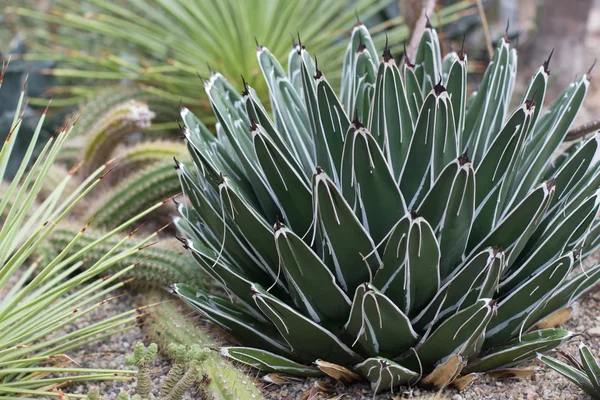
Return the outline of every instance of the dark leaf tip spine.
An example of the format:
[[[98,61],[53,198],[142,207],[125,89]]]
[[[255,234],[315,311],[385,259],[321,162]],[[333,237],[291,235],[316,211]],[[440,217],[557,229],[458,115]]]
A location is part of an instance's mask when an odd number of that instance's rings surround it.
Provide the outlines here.
[[[553,48],[550,53],[547,59],[547,60],[544,61],[543,66],[544,72],[549,75],[550,73],[549,66],[554,50],[554,48]]]
[[[457,160],[458,160],[460,166],[464,166],[465,164],[470,163],[470,160],[468,156],[468,150],[465,150],[465,152],[459,156]]]
[[[383,53],[383,58],[384,62],[388,62],[393,59],[388,43],[388,36],[386,33],[386,38],[385,45]]]

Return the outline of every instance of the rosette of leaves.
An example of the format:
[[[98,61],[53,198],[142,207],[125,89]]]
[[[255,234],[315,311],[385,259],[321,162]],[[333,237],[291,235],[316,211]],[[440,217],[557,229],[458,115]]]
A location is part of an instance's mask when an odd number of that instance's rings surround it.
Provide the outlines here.
[[[588,346],[582,343],[579,345],[579,360],[571,355],[566,353],[560,352],[565,360],[564,361],[541,354],[538,355],[539,360],[552,369],[556,371],[583,390],[589,396],[595,400],[600,399],[600,365]]]
[[[355,26],[346,51],[339,97],[301,43],[297,46],[287,73],[268,49],[258,45],[257,57],[270,93],[272,115],[267,113],[249,84],[241,94],[217,72],[204,84],[220,126],[216,136],[207,135],[200,120],[183,108],[184,133],[192,163],[175,163],[187,202],[181,204],[177,225],[186,237],[181,239],[204,271],[223,287],[226,296],[198,290],[183,283],[174,285],[174,291],[205,317],[227,331],[246,347],[222,347],[220,353],[262,371],[307,376],[326,374],[370,381],[375,392],[414,382],[443,388],[460,375],[477,373],[517,364],[556,347],[574,334],[542,323],[551,314],[567,306],[600,278],[600,265],[576,273],[581,246],[597,243],[591,232],[599,207],[600,139],[597,135],[580,144],[560,165],[549,163],[581,106],[590,81],[587,73],[574,82],[542,112],[549,71],[548,61],[536,71],[515,111],[508,110],[516,76],[517,54],[506,38],[501,39],[477,91],[467,97],[467,58],[464,49],[442,56],[436,31],[429,27],[424,33],[415,58],[397,66],[387,45],[380,58],[365,26]]]

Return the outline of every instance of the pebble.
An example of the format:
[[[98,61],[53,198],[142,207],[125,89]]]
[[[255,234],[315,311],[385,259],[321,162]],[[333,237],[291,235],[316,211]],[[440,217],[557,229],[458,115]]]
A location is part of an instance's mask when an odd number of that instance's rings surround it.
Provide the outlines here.
[[[590,329],[586,332],[591,336],[600,336],[600,326],[596,326],[596,327]]]
[[[463,400],[463,397],[459,394],[454,395],[451,399],[452,400]]]

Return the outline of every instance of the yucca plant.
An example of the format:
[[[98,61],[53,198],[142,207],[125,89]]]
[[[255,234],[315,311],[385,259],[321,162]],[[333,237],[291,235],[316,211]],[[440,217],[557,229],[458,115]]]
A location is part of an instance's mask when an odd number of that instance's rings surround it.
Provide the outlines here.
[[[600,365],[587,345],[580,343],[579,350],[580,360],[565,352],[560,352],[566,362],[541,354],[538,355],[539,360],[552,369],[556,371],[576,385],[594,400],[600,399]]]
[[[562,163],[550,163],[581,105],[590,82],[588,73],[576,80],[542,113],[542,106],[549,74],[549,60],[535,72],[516,111],[508,112],[516,75],[517,53],[503,37],[477,91],[467,98],[467,57],[463,48],[442,57],[436,30],[427,28],[414,59],[397,66],[387,44],[380,59],[366,27],[357,25],[346,50],[339,98],[303,46],[298,45],[287,73],[268,49],[258,45],[257,56],[270,93],[273,117],[267,113],[248,84],[241,94],[217,72],[204,85],[219,123],[216,137],[208,134],[199,120],[186,109],[181,110],[185,137],[193,164],[175,163],[187,203],[182,203],[176,224],[186,236],[180,240],[225,292],[222,296],[177,283],[172,289],[205,317],[228,332],[246,347],[222,347],[221,354],[264,371],[306,376],[327,375],[369,379],[375,392],[414,382],[443,387],[461,374],[476,373],[518,364],[555,347],[574,334],[561,328],[539,328],[538,322],[571,303],[600,278],[600,265],[575,273],[582,245],[591,253],[598,239],[592,228],[600,205],[597,190],[600,184],[599,137],[595,136],[574,147]],[[319,66],[328,61],[319,57]]]
[[[114,299],[110,293],[126,284],[123,277],[142,260],[140,253],[158,234],[154,233],[140,240],[132,239],[133,233],[112,245],[86,270],[79,269],[87,253],[109,241],[115,234],[161,206],[162,201],[113,230],[74,250],[90,225],[82,224],[56,256],[45,260],[33,256],[82,198],[106,177],[108,165],[102,166],[70,191],[66,190],[70,185],[71,175],[66,177],[40,202],[38,196],[43,183],[72,127],[72,122],[59,130],[42,147],[37,157],[32,157],[46,116],[46,112],[40,117],[32,139],[13,178],[6,182],[0,201],[0,398],[11,399],[25,397],[43,398],[52,397],[66,398],[59,388],[74,382],[130,379],[134,371],[78,368],[76,363],[68,356],[69,352],[87,344],[134,327],[143,316],[145,306],[86,325],[80,319],[99,309],[105,303]],[[0,181],[4,179],[23,120],[24,92],[21,92],[12,126],[0,151]],[[132,261],[113,274],[108,276],[108,269],[126,259]],[[83,398],[86,396],[68,394],[69,398]],[[2,67],[1,83],[6,65]]]
[[[339,83],[339,72],[343,61],[344,47],[343,35],[345,27],[355,19],[355,12],[363,19],[372,19],[394,0],[360,0],[356,1],[334,0],[310,0],[306,2],[292,2],[285,0],[258,1],[242,0],[168,2],[157,0],[117,2],[108,2],[97,0],[81,3],[68,0],[54,1],[48,13],[25,8],[9,8],[8,13],[23,16],[26,21],[35,20],[52,24],[57,27],[55,32],[41,31],[31,33],[37,54],[30,58],[61,61],[61,67],[53,69],[51,73],[69,80],[73,85],[62,87],[73,97],[87,96],[106,85],[106,81],[133,80],[150,93],[161,95],[177,104],[183,101],[199,112],[210,111],[206,99],[197,97],[203,86],[196,75],[209,76],[211,67],[218,68],[228,79],[236,79],[243,73],[262,97],[267,95],[266,86],[259,78],[260,74],[251,48],[255,39],[272,41],[271,51],[279,58],[287,57],[296,29],[312,37],[313,49],[319,56],[330,59],[330,78]],[[467,15],[476,15],[475,0],[464,0],[440,9],[433,21],[442,24],[452,23]],[[378,23],[372,32],[382,44],[384,30],[399,48],[410,32],[401,17]],[[55,34],[62,30],[66,30],[69,34]]]

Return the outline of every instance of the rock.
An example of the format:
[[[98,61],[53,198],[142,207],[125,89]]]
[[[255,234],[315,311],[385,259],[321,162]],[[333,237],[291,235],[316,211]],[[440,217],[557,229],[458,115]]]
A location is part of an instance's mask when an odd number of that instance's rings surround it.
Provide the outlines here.
[[[600,326],[596,326],[596,327],[590,329],[586,332],[591,336],[600,336]]]
[[[459,394],[454,395],[451,399],[452,400],[463,400],[463,397]]]

